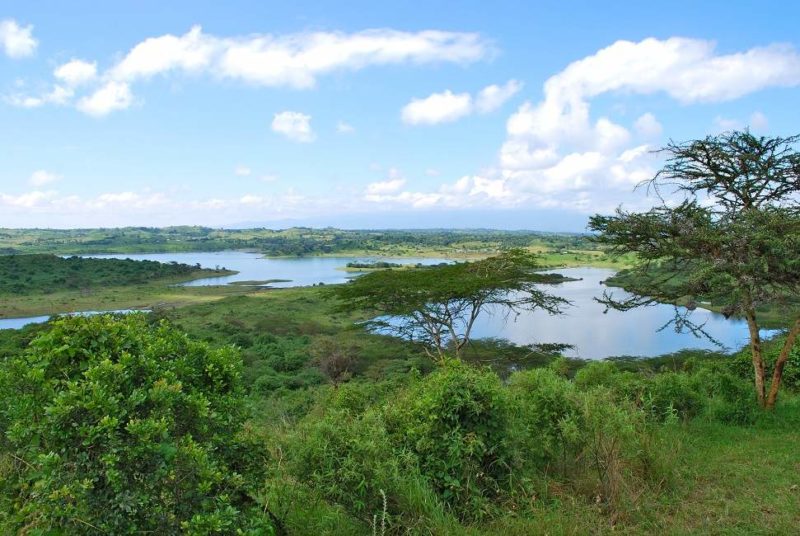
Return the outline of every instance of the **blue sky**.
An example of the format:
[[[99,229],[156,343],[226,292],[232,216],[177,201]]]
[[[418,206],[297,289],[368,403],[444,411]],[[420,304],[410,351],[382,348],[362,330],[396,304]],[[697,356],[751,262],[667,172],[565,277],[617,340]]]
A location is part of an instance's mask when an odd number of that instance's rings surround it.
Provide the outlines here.
[[[658,169],[658,157],[651,152],[670,138],[682,140],[746,126],[764,135],[790,135],[800,131],[800,57],[796,21],[800,19],[799,2],[464,2],[56,2],[1,2],[0,7],[0,227],[77,227],[190,224],[218,226],[255,223],[281,227],[299,224],[356,227],[485,227],[583,231],[589,214],[609,211],[621,203],[630,208],[645,208],[654,202],[632,186]]]

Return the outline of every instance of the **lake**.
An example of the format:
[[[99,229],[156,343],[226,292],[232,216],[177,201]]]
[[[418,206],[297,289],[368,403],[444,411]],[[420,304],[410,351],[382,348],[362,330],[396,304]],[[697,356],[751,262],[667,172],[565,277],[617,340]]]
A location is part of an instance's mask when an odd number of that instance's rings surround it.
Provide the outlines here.
[[[441,258],[355,257],[357,256],[335,257],[265,258],[261,254],[237,251],[223,251],[221,252],[198,252],[176,253],[87,255],[84,257],[147,260],[163,262],[175,262],[193,265],[198,263],[205,268],[225,268],[239,272],[234,275],[201,279],[185,283],[186,286],[202,286],[219,285],[245,281],[285,280],[269,283],[270,287],[310,286],[318,283],[333,284],[344,282],[358,273],[341,270],[349,263],[363,263],[381,261],[402,264],[423,264],[428,265],[451,261]]]
[[[553,316],[541,311],[525,312],[516,317],[507,318],[501,311],[490,311],[480,317],[473,330],[473,337],[500,337],[517,344],[548,343],[565,343],[575,345],[575,350],[565,354],[586,359],[599,359],[611,356],[655,356],[687,349],[720,349],[706,338],[698,338],[689,333],[676,333],[671,326],[661,331],[658,330],[674,317],[675,310],[672,305],[660,304],[624,312],[611,310],[604,312],[606,307],[594,300],[606,291],[613,292],[615,299],[630,295],[621,289],[606,287],[600,283],[612,276],[616,270],[596,268],[567,268],[552,271],[579,280],[543,287],[551,292],[572,302],[573,306],[565,307],[563,315]],[[745,320],[727,319],[722,315],[698,307],[689,315],[692,321],[704,325],[705,331],[723,344],[727,350],[737,349],[748,343],[748,330]],[[767,337],[776,332],[762,329],[762,336]]]
[[[677,333],[671,328],[657,331],[674,316],[674,307],[662,304],[626,312],[612,311],[604,312],[604,306],[594,301],[608,288],[599,283],[615,274],[615,270],[595,268],[568,268],[553,271],[578,280],[546,287],[549,291],[572,302],[563,315],[553,316],[538,311],[524,312],[518,316],[508,318],[500,311],[488,310],[480,316],[473,330],[473,337],[499,337],[518,344],[547,343],[567,343],[577,347],[567,354],[587,360],[621,355],[654,356],[686,349],[717,349],[713,343],[686,333]],[[199,279],[185,284],[190,286],[228,284],[242,281],[291,280],[269,284],[278,287],[305,286],[321,283],[332,284],[345,282],[357,273],[342,271],[347,263],[383,261],[404,264],[410,263],[435,264],[449,260],[440,258],[337,257],[265,258],[257,253],[225,251],[212,252],[94,255],[99,258],[126,258],[195,264],[208,268],[225,268],[238,271],[236,275]],[[745,321],[726,319],[721,315],[699,308],[690,314],[696,323],[705,323],[705,330],[729,349],[737,349],[747,342],[748,333]],[[45,321],[47,316],[21,319],[0,319],[0,329],[18,328],[28,323]],[[619,298],[626,294],[620,289],[611,289]],[[766,330],[762,334],[767,336],[773,333]]]

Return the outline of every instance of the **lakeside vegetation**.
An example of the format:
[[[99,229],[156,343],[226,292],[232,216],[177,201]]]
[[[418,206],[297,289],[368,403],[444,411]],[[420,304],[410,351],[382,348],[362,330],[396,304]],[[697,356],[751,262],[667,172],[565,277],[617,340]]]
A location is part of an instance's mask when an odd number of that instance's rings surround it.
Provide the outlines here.
[[[211,299],[242,292],[234,287],[184,287],[177,284],[197,279],[235,274],[232,270],[205,269],[192,265],[123,259],[103,259],[72,257],[66,258],[49,254],[0,255],[0,319],[81,311],[92,311],[170,307]]]
[[[541,256],[542,263],[548,266],[585,265],[608,267],[626,267],[634,259],[630,256],[608,256],[586,234],[570,233],[543,233],[531,231],[472,230],[356,230],[296,228],[281,230],[259,229],[215,229],[203,227],[169,227],[163,228],[82,229],[75,230],[0,229],[0,254],[21,253],[93,254],[104,253],[142,253],[239,250],[257,251],[267,256],[376,256],[472,259],[485,257],[513,248],[522,248]]]
[[[659,176],[688,196],[682,203],[590,219],[601,247],[581,251],[511,241],[468,262],[416,268],[383,267],[340,285],[266,290],[246,285],[192,289],[186,301],[145,314],[66,317],[18,330],[0,330],[0,532],[43,534],[437,534],[571,534],[626,533],[791,534],[800,524],[800,481],[796,470],[800,420],[800,317],[794,307],[800,287],[800,209],[797,198],[800,155],[791,148],[800,138],[756,138],[744,131],[666,147],[671,156]],[[623,312],[660,301],[684,303],[689,310],[706,301],[728,315],[744,315],[749,328],[749,345],[730,354],[687,350],[650,359],[616,355],[601,361],[567,360],[563,343],[517,346],[502,340],[471,338],[472,324],[486,307],[559,313],[568,303],[546,287],[565,278],[540,272],[548,255],[605,261],[618,252],[638,262],[611,282],[635,291],[621,300],[607,293],[599,302]],[[164,293],[163,282],[191,267],[89,262],[27,256],[5,259],[24,298],[37,299],[76,261],[115,291]],[[767,308],[783,332],[767,342],[759,339]],[[703,327],[677,309],[673,325],[703,335]]]

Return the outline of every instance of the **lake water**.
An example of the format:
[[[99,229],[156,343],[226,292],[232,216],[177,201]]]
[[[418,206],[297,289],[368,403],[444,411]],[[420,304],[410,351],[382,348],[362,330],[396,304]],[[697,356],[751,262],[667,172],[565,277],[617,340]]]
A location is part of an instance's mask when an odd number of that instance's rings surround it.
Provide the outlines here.
[[[515,317],[507,317],[500,311],[486,311],[479,318],[473,330],[473,337],[499,337],[518,344],[545,343],[565,343],[574,345],[576,349],[568,354],[589,360],[622,355],[654,356],[689,348],[700,349],[717,349],[713,343],[686,333],[677,333],[670,327],[661,331],[657,330],[675,316],[671,305],[658,305],[625,312],[613,311],[604,312],[604,306],[594,301],[608,288],[599,283],[615,274],[614,270],[594,268],[569,268],[555,271],[579,280],[545,287],[551,292],[572,302],[573,306],[565,307],[563,315],[552,316],[539,311],[525,312]],[[448,261],[440,258],[329,257],[285,258],[265,258],[256,253],[227,251],[117,255],[95,255],[99,258],[129,258],[202,265],[206,268],[226,268],[238,271],[236,275],[201,279],[186,284],[191,286],[228,284],[239,281],[258,281],[282,279],[291,281],[269,284],[278,287],[304,286],[321,283],[330,284],[341,283],[357,274],[341,270],[347,263],[382,261],[404,264],[411,263],[434,264]],[[705,323],[705,330],[729,349],[736,349],[747,343],[748,332],[744,321],[726,319],[721,315],[699,308],[691,313],[691,319],[697,323]],[[17,328],[29,323],[47,321],[47,316],[21,319],[0,319],[0,329]],[[619,297],[626,295],[621,289],[611,289]]]
[[[201,279],[185,283],[186,286],[207,286],[228,284],[241,281],[263,281],[276,279],[285,281],[269,283],[269,287],[283,287],[308,286],[321,283],[332,284],[344,282],[358,273],[341,270],[349,263],[363,263],[381,261],[402,264],[419,264],[429,265],[450,261],[442,258],[405,258],[383,257],[312,257],[290,258],[266,258],[257,253],[233,251],[207,252],[92,255],[86,257],[144,260],[151,260],[168,263],[175,262],[193,265],[198,263],[205,268],[225,268],[240,272],[234,275]]]
[[[48,315],[40,316],[18,318],[0,319],[0,329],[20,329],[25,326],[31,324],[41,323],[45,322],[52,317]],[[149,310],[139,310],[123,309],[121,310],[99,311],[86,311],[70,313],[65,313],[64,316],[89,316],[106,313],[125,314],[133,312],[149,312]]]
[[[611,356],[654,356],[686,349],[720,349],[708,339],[697,337],[689,333],[676,333],[673,326],[657,331],[674,317],[675,309],[672,305],[660,304],[624,312],[610,310],[604,313],[606,307],[594,300],[606,291],[612,292],[615,298],[630,296],[624,290],[604,286],[600,283],[613,275],[615,270],[595,268],[566,268],[553,271],[579,280],[543,288],[572,302],[572,306],[565,307],[563,315],[552,316],[542,311],[524,312],[516,317],[507,317],[499,311],[490,311],[480,317],[473,330],[473,337],[501,337],[517,344],[548,343],[565,343],[575,345],[575,350],[565,354],[586,359],[599,359]],[[729,319],[705,309],[697,308],[688,317],[695,323],[704,325],[704,330],[730,350],[738,349],[749,342],[746,321]],[[762,330],[762,336],[770,336],[774,331]]]

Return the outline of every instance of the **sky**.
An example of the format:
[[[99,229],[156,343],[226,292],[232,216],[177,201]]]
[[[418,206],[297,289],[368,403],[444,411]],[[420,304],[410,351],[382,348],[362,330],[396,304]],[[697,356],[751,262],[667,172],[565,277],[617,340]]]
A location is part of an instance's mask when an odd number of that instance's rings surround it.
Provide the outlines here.
[[[681,141],[748,127],[757,135],[784,136],[800,133],[800,2],[692,1],[361,2],[171,1],[0,1],[0,227],[89,227],[203,225],[218,227],[311,225],[356,228],[480,227],[584,232],[589,215],[624,208],[642,211],[657,202],[636,186],[660,168],[658,149],[671,139]]]

